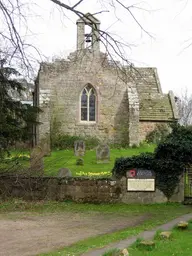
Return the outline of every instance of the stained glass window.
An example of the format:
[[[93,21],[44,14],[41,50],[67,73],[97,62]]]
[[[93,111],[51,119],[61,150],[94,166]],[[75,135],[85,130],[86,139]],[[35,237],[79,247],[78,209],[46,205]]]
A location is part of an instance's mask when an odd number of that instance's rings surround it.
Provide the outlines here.
[[[95,115],[96,117],[96,97],[94,88],[91,85],[87,85],[83,90],[81,94],[81,121],[94,121],[96,120]]]

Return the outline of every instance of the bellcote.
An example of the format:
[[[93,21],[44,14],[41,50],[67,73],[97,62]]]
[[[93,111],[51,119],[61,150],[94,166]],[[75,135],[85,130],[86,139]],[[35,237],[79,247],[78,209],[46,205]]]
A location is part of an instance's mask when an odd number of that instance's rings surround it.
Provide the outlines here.
[[[100,36],[99,32],[100,28],[100,21],[93,16],[92,14],[88,13],[84,15],[85,16],[77,20],[76,24],[77,26],[77,50],[90,49],[95,53],[101,52],[100,51]]]

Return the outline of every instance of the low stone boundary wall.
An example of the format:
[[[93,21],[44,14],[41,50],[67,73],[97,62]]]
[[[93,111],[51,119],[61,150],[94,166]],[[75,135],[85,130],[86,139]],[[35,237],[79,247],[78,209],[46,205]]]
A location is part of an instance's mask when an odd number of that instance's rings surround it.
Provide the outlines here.
[[[61,201],[68,200],[72,200],[76,202],[108,203],[122,202],[127,203],[160,203],[168,201],[164,194],[159,190],[157,189],[153,192],[127,192],[126,177],[119,180],[103,179],[73,178],[42,177],[32,177],[10,176],[0,176],[0,196],[2,199],[11,198],[21,198],[27,200],[56,200]],[[182,182],[172,197],[170,201],[175,202],[182,202],[184,199],[184,197]]]

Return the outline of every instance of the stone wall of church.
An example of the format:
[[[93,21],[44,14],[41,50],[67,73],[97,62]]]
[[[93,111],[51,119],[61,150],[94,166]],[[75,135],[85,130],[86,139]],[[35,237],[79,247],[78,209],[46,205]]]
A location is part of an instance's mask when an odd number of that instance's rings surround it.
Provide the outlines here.
[[[140,141],[144,141],[146,137],[147,134],[154,130],[156,126],[159,123],[157,122],[141,121],[139,123],[139,139]]]
[[[39,128],[40,139],[46,136],[45,130],[47,133],[49,124],[46,119],[50,117],[52,124],[59,123],[61,132],[65,134],[98,137],[102,142],[119,143],[129,143],[129,107],[127,86],[119,77],[117,68],[107,62],[104,55],[95,56],[92,54],[84,54],[78,57],[72,56],[70,61],[56,61],[55,63],[42,65],[39,74],[39,89],[41,93],[44,89],[49,89],[49,97],[50,103],[44,106],[41,121],[46,116],[45,122]],[[80,96],[81,92],[88,82],[95,88],[97,96],[96,123],[81,122],[80,118]],[[55,132],[53,125],[51,132]],[[43,106],[43,100],[39,107]]]
[[[157,126],[157,125],[161,125],[164,124],[164,125],[168,124],[168,122],[164,122],[160,121],[162,122],[154,121],[140,121],[139,124],[139,139],[141,142],[145,140],[147,135],[148,134],[154,130]]]
[[[70,55],[68,60],[58,60],[53,63],[45,63],[41,64],[38,78],[39,94],[39,106],[44,112],[40,113],[39,120],[41,122],[38,133],[40,141],[50,140],[50,134],[57,132],[59,127],[60,133],[72,135],[97,137],[102,142],[106,143],[131,144],[129,145],[137,144],[145,139],[146,135],[154,129],[158,122],[152,121],[139,121],[139,105],[142,97],[148,95],[150,90],[154,93],[161,93],[159,84],[157,87],[157,79],[152,68],[141,69],[142,74],[145,78],[144,82],[140,77],[140,72],[137,79],[128,74],[125,80],[122,79],[121,74],[116,66],[108,61],[105,54],[100,53],[95,54],[86,50],[80,50]],[[84,122],[80,121],[80,96],[83,89],[88,83],[94,87],[97,97],[96,118],[96,122],[92,123]]]
[[[84,18],[77,20],[77,47],[75,52],[70,54],[67,60],[57,60],[52,63],[42,63],[38,75],[36,87],[38,106],[43,110],[38,117],[41,124],[38,128],[37,142],[50,143],[50,135],[59,132],[64,134],[97,137],[101,142],[108,143],[128,144],[131,145],[137,144],[144,139],[147,133],[154,129],[156,122],[141,122],[139,126],[139,117],[142,120],[168,120],[172,119],[172,112],[177,113],[174,109],[174,96],[170,94],[169,99],[162,94],[161,88],[156,68],[136,68],[133,66],[121,67],[120,63],[109,60],[106,54],[100,52],[100,48],[99,31],[100,21],[88,12]],[[96,117],[96,122],[82,122],[80,117],[81,113],[80,96],[82,91],[87,84],[91,84],[95,90],[97,96]],[[92,28],[88,38],[85,32],[85,28],[88,24]]]

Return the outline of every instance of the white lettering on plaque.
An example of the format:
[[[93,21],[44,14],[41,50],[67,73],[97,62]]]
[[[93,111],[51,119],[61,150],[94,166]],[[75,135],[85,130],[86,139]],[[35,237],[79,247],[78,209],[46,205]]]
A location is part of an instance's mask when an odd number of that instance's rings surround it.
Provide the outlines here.
[[[128,177],[127,184],[127,191],[155,191],[155,179],[135,179],[131,178],[130,180]]]

